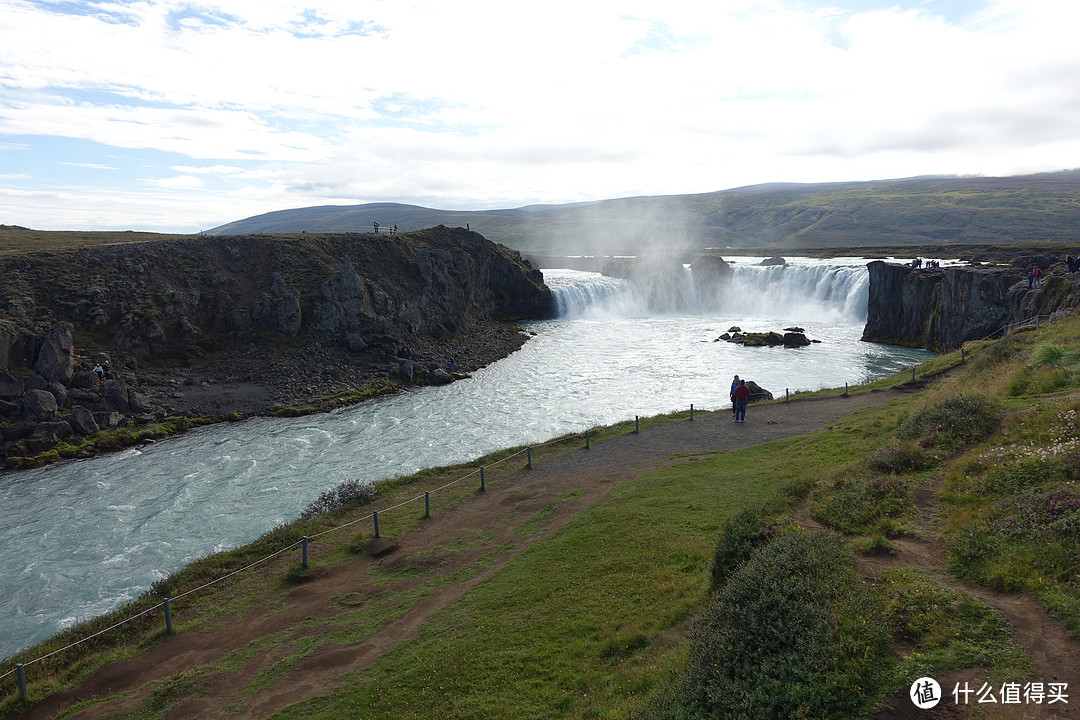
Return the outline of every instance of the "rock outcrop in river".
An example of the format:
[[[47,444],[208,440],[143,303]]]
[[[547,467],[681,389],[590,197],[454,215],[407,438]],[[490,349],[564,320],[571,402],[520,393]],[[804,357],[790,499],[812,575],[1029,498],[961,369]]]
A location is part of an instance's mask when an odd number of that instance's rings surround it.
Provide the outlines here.
[[[540,273],[515,252],[464,229],[440,227],[392,236],[350,235],[196,237],[0,257],[0,431],[5,455],[38,453],[66,438],[133,422],[143,424],[178,414],[214,416],[234,412],[265,412],[271,405],[386,387],[393,378],[420,381],[433,376],[444,382],[447,366],[467,371],[492,362],[519,347],[524,338],[512,321],[551,316],[553,301]],[[110,377],[99,377],[92,369],[107,360],[111,366]]]

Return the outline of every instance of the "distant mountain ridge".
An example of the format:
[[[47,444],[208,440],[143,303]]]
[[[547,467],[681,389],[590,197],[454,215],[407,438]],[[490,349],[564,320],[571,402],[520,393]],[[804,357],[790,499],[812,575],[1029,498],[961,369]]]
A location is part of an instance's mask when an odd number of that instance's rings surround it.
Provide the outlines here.
[[[375,203],[347,206],[322,206],[276,211],[232,222],[212,229],[209,234],[372,232],[377,221],[383,233],[396,224],[401,232],[439,225],[469,227],[495,242],[533,253],[635,250],[646,248],[798,248],[1051,242],[1056,243],[1080,241],[1080,169],[1009,177],[923,177],[894,180],[808,184],[772,183],[699,194],[631,197],[561,205],[534,205],[519,208],[477,211],[441,210],[399,203]]]

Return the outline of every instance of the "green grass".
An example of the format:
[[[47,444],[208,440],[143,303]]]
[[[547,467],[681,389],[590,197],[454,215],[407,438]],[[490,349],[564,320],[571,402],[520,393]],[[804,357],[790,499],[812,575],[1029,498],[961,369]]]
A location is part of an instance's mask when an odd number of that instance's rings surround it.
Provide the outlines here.
[[[398,648],[332,694],[300,704],[281,713],[281,717],[348,717],[349,708],[364,708],[365,717],[623,717],[680,668],[685,653],[676,638],[704,601],[708,590],[708,566],[721,522],[747,507],[788,508],[836,457],[853,457],[868,439],[849,432],[847,425],[810,440],[781,440],[761,447],[698,458],[615,487],[604,501],[579,515],[571,525],[540,542],[424,626],[420,638]]]
[[[425,554],[386,561],[371,572],[387,582],[371,596],[346,592],[331,599],[324,616],[310,618],[266,645],[268,664],[255,674],[248,692],[291,682],[306,657],[324,645],[354,646],[447,584],[476,578],[527,541],[532,545],[423,624],[418,637],[401,643],[365,670],[343,676],[337,689],[281,711],[280,718],[565,717],[622,718],[642,712],[682,681],[690,664],[689,631],[708,603],[718,558],[725,567],[714,585],[722,591],[772,539],[806,531],[793,528],[787,515],[812,490],[817,517],[848,534],[848,549],[838,551],[836,566],[852,562],[851,553],[888,553],[893,532],[915,529],[915,493],[936,488],[950,570],[969,582],[1023,591],[1038,598],[1080,637],[1080,492],[1080,401],[1074,379],[1051,396],[1010,393],[1018,373],[1069,368],[1080,342],[1080,321],[1071,319],[1041,330],[968,346],[967,362],[940,361],[953,374],[932,388],[832,421],[823,431],[747,449],[671,458],[678,464],[612,487],[605,498],[553,533],[547,523],[559,506],[580,496],[577,488],[524,518],[518,505],[505,511],[521,523],[509,541],[484,528]],[[882,670],[872,688],[875,698],[903,691],[914,676],[977,666],[990,678],[1019,680],[1032,668],[1000,616],[944,578],[910,569],[884,573],[866,597],[837,605],[839,637],[853,637],[861,618],[880,624],[889,651],[836,676],[847,683],[868,667]],[[382,483],[373,505],[351,504],[278,528],[254,545],[208,558],[162,583],[145,603],[198,584],[301,537],[444,485],[484,463],[489,489],[522,470],[525,456],[510,448],[465,466],[433,469]],[[288,554],[251,574],[223,583],[178,610],[180,632],[214,629],[252,612],[253,596],[274,613],[298,587],[283,581],[298,559]],[[151,619],[59,662],[32,686],[35,698],[71,685],[110,658],[131,657],[164,640],[158,618]],[[207,667],[219,674],[239,673],[247,659],[233,654],[226,663],[191,668],[159,685],[132,717],[155,716],[198,692]],[[312,543],[313,582],[322,569],[350,560],[366,546],[371,528],[362,523]],[[424,526],[422,501],[379,517],[385,538]],[[435,516],[478,494],[477,476],[431,496]],[[578,436],[533,449],[533,463],[583,447]],[[593,444],[634,430],[630,422],[589,431]],[[807,702],[830,701],[828,687],[806,687]],[[407,594],[392,591],[394,579],[411,579],[416,587]],[[0,704],[0,718],[13,717],[19,706],[9,698]],[[791,577],[783,560],[769,566],[776,578]],[[472,560],[460,569],[446,561],[466,551]],[[775,613],[745,620],[767,624],[783,618]],[[685,421],[688,412],[641,422]],[[869,711],[850,707],[850,718]]]
[[[912,678],[943,673],[950,670],[975,667],[982,668],[991,682],[1015,681],[1030,675],[1032,667],[1025,651],[1012,637],[1005,619],[985,602],[946,586],[921,571],[908,568],[899,568],[885,571],[876,590],[886,619],[897,642],[910,646],[912,650],[905,654],[895,670],[895,689],[899,690],[910,684]]]

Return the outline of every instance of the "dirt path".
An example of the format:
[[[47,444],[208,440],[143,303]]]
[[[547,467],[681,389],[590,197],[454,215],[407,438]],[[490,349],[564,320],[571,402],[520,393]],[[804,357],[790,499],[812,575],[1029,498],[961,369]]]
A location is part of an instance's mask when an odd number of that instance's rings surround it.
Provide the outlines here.
[[[386,557],[364,556],[315,569],[313,578],[289,593],[280,607],[257,606],[245,616],[210,629],[182,632],[133,659],[115,662],[94,671],[77,688],[51,696],[26,713],[26,718],[51,718],[80,702],[125,694],[87,707],[66,717],[93,719],[132,708],[147,697],[162,680],[182,670],[201,667],[277,632],[296,642],[311,637],[312,651],[294,662],[287,682],[272,683],[257,693],[244,692],[259,674],[297,651],[293,642],[279,642],[245,660],[237,673],[210,673],[194,678],[199,693],[178,703],[166,718],[263,718],[293,703],[328,692],[339,684],[340,673],[362,670],[404,640],[416,637],[422,624],[437,611],[448,606],[535,543],[570,522],[578,512],[598,502],[615,485],[696,454],[751,446],[775,439],[806,434],[836,418],[899,396],[902,389],[750,407],[746,424],[733,424],[729,412],[698,414],[694,422],[669,422],[541,462],[470,498],[383,545]],[[342,646],[320,640],[319,621],[341,614],[341,598],[356,607],[378,602],[379,594],[415,592],[426,587],[431,593],[357,644]],[[1052,648],[1051,636],[1062,637],[1052,619],[1031,612],[1029,626],[1045,628],[1046,647]],[[523,540],[515,531],[551,507],[538,530]],[[431,574],[449,575],[464,571],[465,580],[432,587]],[[400,578],[377,584],[375,569],[384,574],[402,570]],[[1063,661],[1063,651],[1051,650],[1045,660],[1046,668]],[[931,552],[923,562],[941,563]]]
[[[902,536],[888,540],[896,554],[857,558],[859,568],[868,578],[879,579],[883,570],[900,567],[913,567],[926,572],[944,585],[982,600],[994,608],[1006,619],[1015,640],[1025,648],[1034,666],[1033,678],[1010,678],[1012,682],[1036,681],[1069,683],[1069,705],[1056,703],[1052,706],[1021,705],[1012,707],[980,706],[978,718],[1080,718],[1080,643],[1071,636],[1063,622],[1049,614],[1037,600],[1030,595],[1005,593],[959,581],[945,570],[946,549],[938,530],[938,517],[935,498],[940,480],[916,491],[918,537]],[[942,703],[932,712],[938,717],[967,717],[963,709],[954,704],[951,692],[956,683],[967,682],[969,687],[980,688],[987,678],[980,668],[949,672],[946,677],[938,678],[945,696]],[[930,711],[918,709],[905,695],[892,700],[891,706],[876,715],[876,720],[904,720],[927,717]],[[808,501],[804,501],[794,514],[794,521],[804,527],[820,529],[821,525],[809,514]]]

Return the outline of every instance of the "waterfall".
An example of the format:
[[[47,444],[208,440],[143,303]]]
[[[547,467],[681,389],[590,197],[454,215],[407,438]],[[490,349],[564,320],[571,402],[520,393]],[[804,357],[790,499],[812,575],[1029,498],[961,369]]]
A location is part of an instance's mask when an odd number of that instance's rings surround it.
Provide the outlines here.
[[[638,289],[631,282],[621,279],[604,276],[597,273],[571,270],[544,270],[545,281],[551,290],[555,301],[558,317],[567,318],[637,317],[647,315],[647,304]]]
[[[800,316],[831,320],[865,323],[869,284],[869,273],[864,263],[857,265],[832,265],[823,263],[793,264],[778,266],[736,265],[731,279],[715,297],[710,299],[710,308],[730,314],[785,317]]]
[[[762,266],[750,261],[733,261],[733,275],[721,283],[719,289],[709,292],[695,285],[692,266],[687,268],[680,287],[664,287],[659,283],[648,283],[641,287],[629,281],[587,272],[568,270],[544,270],[545,280],[553,292],[559,318],[639,317],[669,313],[693,315],[702,314],[721,314],[735,318],[742,316],[815,319],[855,323],[865,323],[869,276],[864,260],[819,261],[799,257],[782,266]]]

